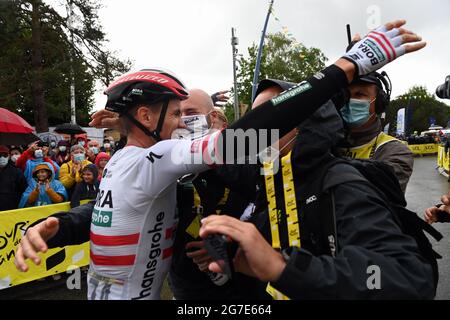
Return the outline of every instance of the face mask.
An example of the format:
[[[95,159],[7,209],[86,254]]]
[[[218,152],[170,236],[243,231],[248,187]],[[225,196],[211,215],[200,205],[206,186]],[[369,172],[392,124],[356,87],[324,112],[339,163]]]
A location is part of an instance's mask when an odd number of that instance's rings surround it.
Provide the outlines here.
[[[109,149],[111,146],[111,144],[109,143],[105,143],[104,146],[104,148]]]
[[[0,167],[4,167],[8,164],[9,158],[10,157],[0,157]]]
[[[55,148],[56,144],[55,142],[51,142],[50,144],[51,148]]]
[[[11,156],[11,161],[14,163],[16,163],[18,159],[20,156],[21,155],[15,155]]]
[[[65,146],[60,146],[59,149],[61,152],[65,152],[67,149],[67,147]]]
[[[36,150],[34,154],[35,158],[43,158],[44,154],[43,156],[43,150],[39,149],[37,150]]]
[[[349,103],[343,107],[340,111],[343,119],[349,127],[358,127],[366,123],[369,119],[371,117],[369,109],[371,104],[375,99],[371,101],[366,100],[350,99]]]
[[[96,156],[99,152],[99,151],[97,147],[91,147],[90,149]]]
[[[85,145],[85,141],[79,141],[79,143],[78,144],[84,147]]]
[[[85,155],[83,154],[76,154],[73,156],[74,162],[76,162],[80,163],[85,160]]]
[[[186,126],[188,131],[190,131],[192,135],[196,137],[197,138],[202,136],[207,133],[207,132],[210,128],[207,119],[207,115],[195,115],[191,116],[185,116],[181,117],[182,120]]]

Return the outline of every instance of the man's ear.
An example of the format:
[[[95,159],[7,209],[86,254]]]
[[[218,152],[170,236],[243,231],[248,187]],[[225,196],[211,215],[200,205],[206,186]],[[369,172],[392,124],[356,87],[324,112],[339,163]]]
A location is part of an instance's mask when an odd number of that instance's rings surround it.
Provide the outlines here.
[[[152,114],[150,109],[144,106],[140,106],[136,111],[136,115],[135,117],[139,122],[146,123],[150,123],[150,122],[152,118]]]

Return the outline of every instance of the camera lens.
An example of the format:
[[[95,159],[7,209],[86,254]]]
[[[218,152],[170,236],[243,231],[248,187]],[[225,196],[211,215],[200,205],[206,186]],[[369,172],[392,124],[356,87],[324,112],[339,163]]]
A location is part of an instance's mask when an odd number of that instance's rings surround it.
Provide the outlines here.
[[[444,99],[445,97],[445,84],[441,84],[443,85],[438,86],[436,90],[436,94],[439,98]]]

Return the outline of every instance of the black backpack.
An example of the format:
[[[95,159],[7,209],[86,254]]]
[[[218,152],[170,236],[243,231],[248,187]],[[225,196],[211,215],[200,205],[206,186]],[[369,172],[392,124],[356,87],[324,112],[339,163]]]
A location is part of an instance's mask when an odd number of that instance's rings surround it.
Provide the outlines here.
[[[439,242],[443,237],[437,230],[422,219],[415,213],[406,208],[407,202],[392,168],[383,162],[373,160],[341,159],[337,158],[319,170],[320,171],[308,185],[308,194],[317,195],[317,201],[309,201],[309,205],[303,208],[305,216],[314,217],[315,224],[320,226],[322,234],[319,235],[321,246],[320,250],[326,254],[334,256],[339,249],[337,238],[333,188],[342,183],[363,179],[371,183],[392,210],[394,220],[404,233],[415,239],[420,253],[427,262],[432,266],[435,289],[437,285],[439,276],[437,259],[443,258],[434,251],[430,242],[425,232]],[[332,168],[339,164],[347,164],[339,167],[339,171],[334,174]],[[351,170],[345,171],[350,166],[357,169],[360,175]],[[308,199],[304,200],[308,203]]]

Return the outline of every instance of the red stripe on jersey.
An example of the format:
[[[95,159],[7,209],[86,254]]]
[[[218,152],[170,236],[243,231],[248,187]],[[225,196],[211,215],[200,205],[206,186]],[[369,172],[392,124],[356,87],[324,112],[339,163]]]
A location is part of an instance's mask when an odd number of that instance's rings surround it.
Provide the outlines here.
[[[110,256],[96,255],[91,252],[90,253],[90,257],[92,261],[95,265],[108,266],[125,266],[134,265],[136,256],[135,255],[117,256]]]
[[[391,44],[391,43],[386,37],[384,34],[374,31],[371,32],[375,34],[376,34],[383,38],[392,51],[393,53],[394,59],[396,58],[396,54],[395,50]]]
[[[166,229],[165,238],[166,239],[172,239],[175,231],[176,227],[174,227]]]
[[[90,239],[95,245],[106,246],[114,246],[129,245],[133,245],[138,244],[140,235],[139,233],[127,235],[113,236],[100,235],[96,234],[91,231],[90,235]]]
[[[169,247],[171,248],[167,248],[163,250],[163,254],[162,258],[165,259],[171,257],[173,253],[173,247]]]
[[[369,33],[368,37],[376,41],[383,49],[386,53],[388,57],[388,60],[391,61],[392,59],[391,55],[384,44],[383,44],[381,40],[374,36],[370,34]]]

